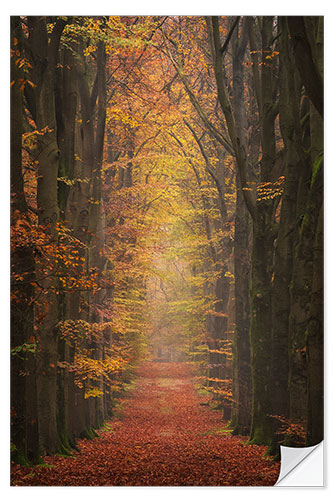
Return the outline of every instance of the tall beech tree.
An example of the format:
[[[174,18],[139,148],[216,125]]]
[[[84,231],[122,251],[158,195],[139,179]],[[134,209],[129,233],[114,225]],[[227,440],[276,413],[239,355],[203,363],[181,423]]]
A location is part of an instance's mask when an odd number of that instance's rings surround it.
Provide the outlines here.
[[[323,289],[323,249],[322,244],[323,222],[323,58],[323,17],[310,17],[288,17],[288,26],[294,50],[296,63],[306,92],[311,101],[310,110],[310,155],[307,159],[310,163],[312,172],[310,188],[307,192],[306,206],[302,213],[302,221],[297,249],[296,259],[308,263],[301,274],[302,279],[307,280],[302,292],[304,298],[303,303],[307,312],[305,327],[305,335],[306,347],[307,375],[307,392],[308,396],[307,409],[307,443],[311,445],[320,442],[323,438]],[[300,64],[300,53],[301,47],[307,62],[304,66]],[[310,70],[314,77],[310,78]]]
[[[284,143],[285,155],[285,161],[284,174],[285,178],[280,215],[279,229],[275,247],[274,268],[274,279],[272,287],[272,347],[273,351],[272,366],[272,392],[275,396],[272,401],[273,414],[289,418],[289,341],[290,287],[293,265],[293,254],[295,245],[297,220],[295,216],[296,212],[298,187],[301,171],[301,161],[298,153],[302,146],[296,144],[300,139],[301,130],[300,119],[300,96],[297,73],[292,71],[292,53],[288,38],[288,32],[285,25],[285,20],[281,18],[279,28],[281,32],[280,55],[280,63],[279,67],[280,79],[279,124]]]
[[[250,263],[249,248],[250,224],[249,215],[244,198],[239,173],[236,173],[236,179],[237,196],[236,200],[235,223],[234,265],[235,283],[235,328],[234,351],[234,378],[236,401],[236,406],[233,418],[234,433],[248,434],[250,427],[252,391],[250,359],[250,340],[249,336],[250,320],[250,299],[249,295],[250,275]],[[243,61],[248,41],[248,31],[245,23],[241,36],[232,38],[233,95],[233,111],[241,143],[244,148],[246,144],[245,133],[248,128],[245,106],[244,71]],[[256,148],[252,147],[253,152],[250,156],[256,155]]]
[[[55,226],[59,219],[59,210],[57,194],[57,184],[59,165],[59,151],[56,134],[56,118],[54,90],[60,38],[66,23],[64,19],[58,19],[49,38],[46,18],[30,16],[27,21],[28,33],[27,51],[31,66],[31,78],[33,85],[28,105],[38,130],[45,132],[38,136],[38,170],[37,199],[38,221],[53,238],[57,238]],[[36,264],[36,277],[43,291],[40,300],[40,307],[46,315],[39,330],[39,337],[37,361],[38,420],[41,451],[49,453],[57,452],[59,446],[57,434],[56,404],[57,368],[57,343],[56,326],[58,322],[58,315],[57,278]]]
[[[274,233],[274,218],[276,207],[276,200],[269,199],[265,200],[255,199],[248,180],[249,172],[246,150],[242,144],[228,94],[223,67],[223,60],[227,46],[227,42],[222,46],[220,38],[218,18],[213,17],[211,21],[214,52],[215,71],[219,100],[224,113],[231,141],[233,145],[243,189],[245,200],[253,222],[253,239],[251,281],[251,324],[250,329],[253,396],[251,434],[252,442],[263,443],[267,444],[271,435],[271,423],[268,416],[271,409],[269,387],[271,360],[271,288]],[[272,182],[273,168],[276,160],[275,147],[275,128],[274,124],[277,111],[275,83],[272,74],[272,68],[265,60],[267,54],[272,51],[270,44],[272,33],[273,18],[264,17],[260,29],[260,50],[262,54],[262,64],[259,82],[255,80],[258,111],[261,124],[261,141],[262,157],[260,163],[260,183],[267,183]],[[236,18],[230,32],[230,39],[237,22]],[[254,29],[250,21],[249,30]],[[253,51],[258,51],[257,47],[251,47]]]
[[[33,352],[35,348],[34,333],[34,317],[32,305],[34,293],[32,283],[35,276],[35,266],[33,252],[33,247],[26,236],[26,231],[29,224],[29,209],[25,195],[22,165],[23,105],[23,90],[25,78],[24,65],[23,35],[19,17],[13,16],[11,20],[11,122],[11,146],[10,150],[11,172],[11,224],[13,232],[11,241],[12,245],[11,252],[11,295],[12,299],[11,312],[11,347],[14,351],[11,362],[11,411],[12,415],[11,430],[11,438],[15,459],[23,463],[30,460],[35,461],[38,456],[38,436],[36,412],[36,366]],[[22,372],[27,376],[22,379]]]

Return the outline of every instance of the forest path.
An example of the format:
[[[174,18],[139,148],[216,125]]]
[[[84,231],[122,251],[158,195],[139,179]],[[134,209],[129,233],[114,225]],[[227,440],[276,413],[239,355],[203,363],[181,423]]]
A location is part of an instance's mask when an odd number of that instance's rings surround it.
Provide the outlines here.
[[[267,447],[245,444],[246,439],[238,436],[231,436],[221,418],[221,413],[201,404],[208,399],[198,395],[194,387],[190,367],[185,363],[156,363],[148,362],[143,364],[138,373],[135,387],[129,397],[125,399],[121,415],[108,423],[109,430],[99,431],[100,438],[92,440],[80,440],[78,444],[81,451],[72,457],[46,457],[45,461],[50,467],[40,466],[33,468],[14,466],[12,485],[79,485],[83,486],[94,485],[160,486],[201,485],[273,485],[278,478],[280,465],[262,456]]]

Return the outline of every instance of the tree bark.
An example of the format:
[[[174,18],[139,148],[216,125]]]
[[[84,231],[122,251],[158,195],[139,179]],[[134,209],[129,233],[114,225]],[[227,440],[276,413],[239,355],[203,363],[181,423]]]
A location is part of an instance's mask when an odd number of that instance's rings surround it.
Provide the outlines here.
[[[35,353],[28,351],[24,349],[11,356],[11,441],[14,448],[12,455],[14,460],[23,464],[37,462],[39,458],[38,437],[38,426],[36,414]],[[20,87],[20,83],[23,79],[23,75],[19,67],[19,58],[23,56],[23,48],[21,22],[19,16],[12,16],[11,21],[11,59],[10,124],[11,141],[10,146],[11,178],[11,223],[13,227],[20,221],[29,224],[29,215],[24,190],[22,166],[23,101],[23,91]],[[32,283],[34,277],[35,265],[32,245],[14,247],[11,252],[11,273],[13,281],[11,287],[12,300],[11,307],[11,349],[16,349],[25,345],[35,346],[35,340],[33,327],[34,319],[33,309],[31,305],[34,295]]]
[[[324,432],[324,369],[323,336],[323,253],[324,249],[323,244],[323,206],[322,204],[318,220],[313,251],[313,274],[311,298],[310,309],[310,317],[307,329],[307,345],[308,391],[308,413],[306,442],[307,446],[312,446],[319,443],[323,440]]]
[[[286,24],[286,20],[283,17],[280,21],[280,29],[282,36],[280,50],[280,86],[279,121],[284,143],[286,160],[284,189],[281,204],[279,229],[275,247],[274,262],[274,276],[272,288],[272,386],[271,391],[274,396],[272,408],[272,415],[284,418],[289,418],[289,326],[290,304],[290,285],[292,277],[294,250],[297,232],[297,220],[296,216],[297,202],[297,194],[302,165],[298,153],[299,149],[300,125],[299,121],[300,111],[300,97],[296,90],[297,86]],[[278,442],[283,442],[284,436],[278,433],[279,421],[277,418],[271,449],[272,453],[279,453]]]
[[[250,330],[250,302],[249,291],[250,283],[249,214],[243,195],[239,174],[236,174],[236,202],[235,225],[234,252],[235,300],[235,334],[233,346],[233,360],[235,367],[234,372],[236,393],[234,398],[236,402],[233,422],[235,434],[248,434],[250,430],[252,392],[251,377],[249,328]],[[234,37],[232,41],[233,57],[233,111],[238,134],[242,148],[246,148],[245,132],[247,128],[247,123],[244,105],[244,80],[243,61],[248,38],[246,24],[240,37]]]
[[[32,77],[36,85],[35,94],[35,120],[38,130],[43,132],[38,137],[38,174],[37,193],[38,219],[39,223],[53,240],[54,245],[57,241],[56,224],[59,219],[59,211],[57,193],[57,182],[59,166],[59,152],[56,133],[55,95],[54,97],[55,75],[60,37],[66,21],[58,18],[49,41],[45,17],[28,17],[29,35],[29,48],[31,56],[32,70]],[[39,338],[37,358],[37,388],[40,443],[41,451],[45,453],[55,453],[59,447],[57,423],[57,331],[56,326],[59,320],[58,311],[57,278],[46,271],[43,265],[38,265],[36,271],[38,280],[43,292],[41,296],[39,307],[42,313],[46,312],[44,319],[39,330]]]
[[[323,117],[324,96],[323,95],[323,17],[318,16],[312,33],[308,29],[310,18],[299,16],[288,16],[288,26],[292,41],[297,67],[309,97],[319,114]]]

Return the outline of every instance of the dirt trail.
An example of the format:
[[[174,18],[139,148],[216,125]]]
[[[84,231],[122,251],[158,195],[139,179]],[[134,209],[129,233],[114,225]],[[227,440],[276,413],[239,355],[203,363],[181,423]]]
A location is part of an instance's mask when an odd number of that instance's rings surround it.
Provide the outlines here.
[[[204,486],[233,485],[273,485],[278,478],[280,465],[262,456],[266,448],[262,446],[251,446],[245,444],[246,439],[230,435],[221,419],[221,413],[210,409],[202,404],[206,401],[196,393],[191,378],[190,368],[184,363],[145,363],[140,369],[135,390],[125,402],[121,416],[109,422],[110,430],[99,431],[100,439],[78,441],[80,452],[71,457],[46,457],[45,461],[49,466],[31,468],[12,466],[12,485],[78,485],[85,486],[92,485],[163,486],[200,485]]]

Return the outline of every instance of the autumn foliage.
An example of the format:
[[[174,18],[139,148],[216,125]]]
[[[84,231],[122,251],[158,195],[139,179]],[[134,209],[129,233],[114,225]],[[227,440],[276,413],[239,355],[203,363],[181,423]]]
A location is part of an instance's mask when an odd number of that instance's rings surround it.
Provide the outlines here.
[[[278,461],[280,444],[313,445],[323,436],[322,315],[323,150],[322,143],[322,48],[323,28],[322,17],[244,16],[12,16],[11,21],[11,449],[13,484],[84,485],[163,485],[274,484],[279,465],[261,457],[264,451]],[[111,417],[134,379],[137,387],[124,404],[124,420]],[[200,402],[189,380],[190,375],[197,391],[205,394],[211,408]],[[50,467],[29,468],[42,462]],[[307,65],[299,63],[306,55]]]

